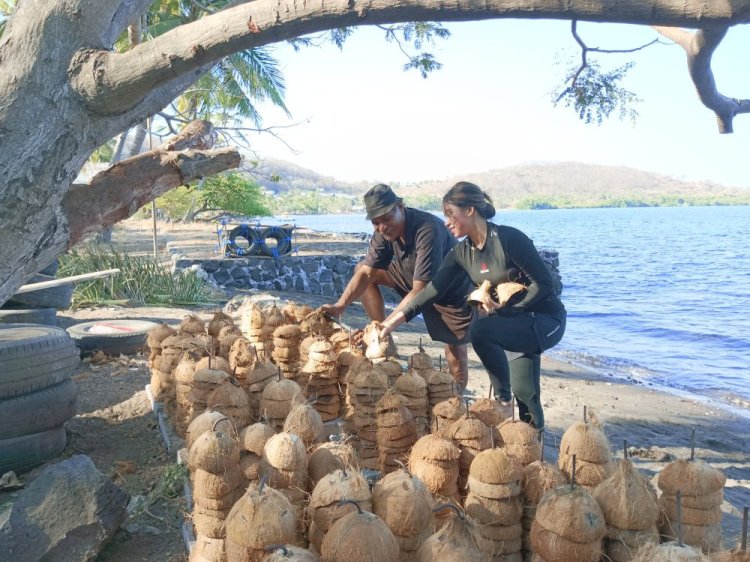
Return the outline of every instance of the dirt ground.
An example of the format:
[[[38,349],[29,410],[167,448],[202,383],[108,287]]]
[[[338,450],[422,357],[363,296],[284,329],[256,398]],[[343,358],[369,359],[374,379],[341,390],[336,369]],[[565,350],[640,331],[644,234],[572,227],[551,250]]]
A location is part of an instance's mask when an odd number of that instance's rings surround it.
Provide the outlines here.
[[[626,439],[634,462],[651,477],[671,459],[690,457],[691,428],[696,428],[696,456],[724,470],[727,477],[725,493],[723,529],[725,546],[733,546],[739,538],[742,508],[750,504],[750,424],[747,419],[709,403],[602,375],[544,356],[543,365],[542,397],[548,422],[545,455],[548,460],[556,459],[560,437],[569,424],[581,418],[584,405],[596,413],[603,423],[616,457],[622,458],[622,443]],[[101,362],[85,360],[74,375],[79,392],[78,413],[68,424],[68,445],[62,457],[80,453],[90,456],[99,469],[128,491],[135,500],[131,502],[132,513],[97,560],[117,562],[187,560],[180,528],[185,512],[174,455],[167,454],[144,389],[150,378],[144,355],[138,355]],[[58,313],[58,322],[61,327],[96,319],[129,318],[176,324],[187,314],[196,312],[206,320],[217,308],[96,307]],[[402,359],[415,352],[421,338],[426,350],[436,359],[442,352],[441,345],[430,341],[422,321],[417,319],[402,327],[394,334]],[[475,354],[470,351],[470,388],[474,398],[488,395],[489,381]],[[278,298],[318,306],[324,302],[323,298],[309,294],[264,292],[264,299]],[[367,319],[361,306],[355,303],[346,312],[343,321],[355,328],[365,327]],[[18,493],[0,494],[0,509]],[[28,483],[40,472],[41,467],[20,477]]]

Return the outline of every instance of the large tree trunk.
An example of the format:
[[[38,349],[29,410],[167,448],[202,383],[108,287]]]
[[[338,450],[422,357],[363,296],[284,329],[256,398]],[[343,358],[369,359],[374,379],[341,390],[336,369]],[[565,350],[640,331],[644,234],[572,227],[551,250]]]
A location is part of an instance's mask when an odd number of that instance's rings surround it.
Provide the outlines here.
[[[322,0],[310,3],[293,0],[257,0],[240,4],[181,27],[118,55],[111,50],[118,35],[151,4],[153,0],[26,0],[18,3],[0,41],[0,303],[4,302],[29,275],[65,251],[71,241],[70,206],[61,205],[74,179],[92,151],[117,134],[162,109],[215,62],[232,53],[318,31],[345,26],[431,20],[458,21],[511,17],[573,19],[705,28],[746,23],[750,17],[750,0],[708,3],[703,0],[571,0],[487,0],[483,2],[459,2],[455,0]],[[162,188],[158,188],[132,201],[145,202]],[[80,217],[104,216],[82,210]]]

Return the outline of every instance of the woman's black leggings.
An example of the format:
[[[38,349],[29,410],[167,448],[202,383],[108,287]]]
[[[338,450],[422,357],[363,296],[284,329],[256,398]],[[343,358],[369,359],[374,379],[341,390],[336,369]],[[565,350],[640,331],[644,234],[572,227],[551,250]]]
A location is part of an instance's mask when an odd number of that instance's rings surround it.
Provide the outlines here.
[[[566,324],[566,313],[563,311],[553,314],[522,312],[516,315],[492,315],[476,319],[471,330],[471,343],[488,373],[496,400],[510,401],[512,392],[518,403],[520,419],[529,423],[541,430],[544,426],[544,416],[541,401],[540,371],[541,353],[559,343],[564,333]],[[512,359],[507,358],[506,351],[511,352]]]

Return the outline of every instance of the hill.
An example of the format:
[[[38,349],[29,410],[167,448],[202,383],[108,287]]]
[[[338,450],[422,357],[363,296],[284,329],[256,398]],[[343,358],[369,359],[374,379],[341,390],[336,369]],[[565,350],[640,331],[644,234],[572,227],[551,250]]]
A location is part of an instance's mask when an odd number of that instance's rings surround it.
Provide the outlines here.
[[[490,194],[498,208],[553,208],[663,205],[750,204],[750,189],[733,188],[706,181],[686,181],[667,176],[625,167],[597,165],[574,162],[557,163],[536,163],[502,168],[439,180],[427,180],[416,183],[393,184],[394,190],[410,202],[425,207],[439,206],[439,199],[458,180],[467,180],[477,184]],[[267,177],[260,182],[268,189],[278,194],[293,190],[320,190],[326,193],[337,193],[360,196],[371,186],[365,182],[343,182],[281,160],[266,160],[259,168]],[[279,176],[279,181],[267,180],[273,174]]]

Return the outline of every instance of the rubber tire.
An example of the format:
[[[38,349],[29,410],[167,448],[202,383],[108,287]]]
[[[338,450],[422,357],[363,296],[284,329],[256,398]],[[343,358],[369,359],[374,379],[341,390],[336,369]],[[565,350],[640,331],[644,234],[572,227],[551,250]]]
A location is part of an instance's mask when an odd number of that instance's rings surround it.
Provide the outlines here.
[[[26,293],[16,294],[10,297],[9,303],[41,308],[51,307],[60,310],[65,310],[69,308],[75,287],[74,283],[67,283],[59,286]],[[56,278],[46,275],[36,274],[29,279],[26,283],[35,283],[54,280]]]
[[[0,309],[0,324],[19,323],[23,323],[40,324],[52,326],[57,326],[57,321],[56,316],[57,310],[53,308],[20,308],[9,307]]]
[[[67,328],[67,332],[79,348],[84,356],[100,350],[109,355],[114,356],[122,354],[133,354],[146,348],[148,331],[159,325],[152,322],[136,320],[101,320],[99,321],[76,324]],[[107,334],[93,334],[88,331],[98,324],[121,326],[129,331],[121,333]]]
[[[46,275],[54,277],[57,273],[59,267],[59,263],[58,259],[56,259],[43,269],[38,272],[39,274]]]
[[[77,392],[75,383],[69,379],[59,384],[54,385],[39,391],[21,395],[16,397],[0,400],[0,439],[8,439],[29,434],[42,432],[61,425],[75,415]]]
[[[69,379],[80,362],[80,352],[70,337],[62,328],[35,324],[0,324],[0,399],[38,391]]]
[[[291,231],[278,226],[272,226],[261,231],[259,237],[260,238],[259,249],[261,254],[270,257],[276,257],[287,254],[291,251]],[[269,248],[265,241],[269,238],[277,240],[277,246],[273,248]]]
[[[57,456],[66,448],[66,434],[64,424],[46,431],[13,438],[0,440],[0,474],[13,470],[18,474],[32,469]]]
[[[251,226],[243,224],[234,228],[229,232],[227,246],[227,251],[234,256],[242,256],[257,255],[260,245],[259,243],[260,239],[258,231]],[[246,249],[239,246],[236,241],[237,238],[245,238],[248,242],[248,246]]]

